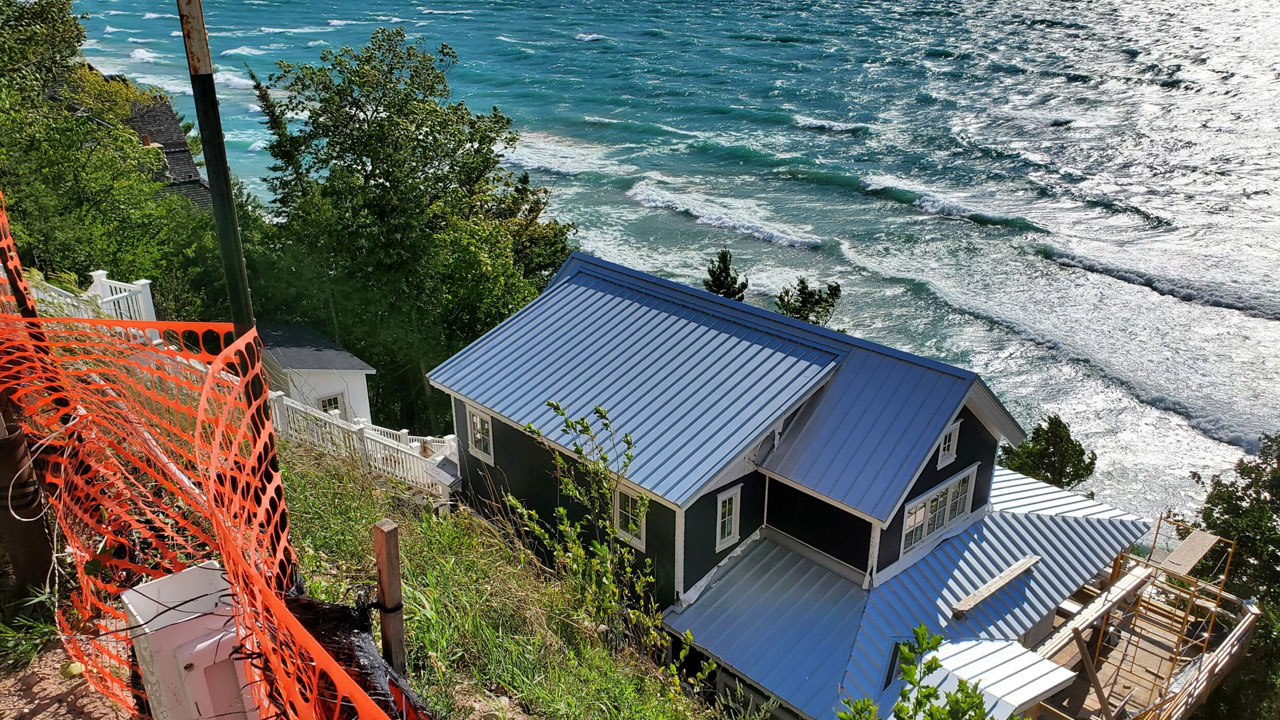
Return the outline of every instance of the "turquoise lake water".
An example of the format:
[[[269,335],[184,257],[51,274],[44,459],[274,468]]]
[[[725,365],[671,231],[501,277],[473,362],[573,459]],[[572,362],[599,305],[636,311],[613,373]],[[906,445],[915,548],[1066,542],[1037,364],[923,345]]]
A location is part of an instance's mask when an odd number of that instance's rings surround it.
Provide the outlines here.
[[[762,303],[798,275],[841,282],[845,295],[832,326],[980,372],[1028,429],[1044,413],[1059,412],[1100,458],[1090,485],[1101,499],[1145,513],[1192,508],[1202,495],[1187,473],[1223,471],[1264,432],[1280,432],[1280,284],[1280,5],[1179,0],[802,2],[481,2],[205,0],[232,167],[258,189],[269,160],[245,66],[267,73],[275,60],[312,61],[324,47],[361,44],[378,24],[394,24],[432,44],[449,42],[461,58],[449,77],[456,95],[478,109],[496,105],[515,119],[523,140],[507,160],[551,189],[554,215],[578,223],[580,245],[603,257],[690,283],[700,281],[707,258],[723,244],[732,249],[749,279],[752,302]],[[170,4],[139,0],[82,0],[89,35],[83,52],[97,67],[163,88],[193,118],[178,22]]]

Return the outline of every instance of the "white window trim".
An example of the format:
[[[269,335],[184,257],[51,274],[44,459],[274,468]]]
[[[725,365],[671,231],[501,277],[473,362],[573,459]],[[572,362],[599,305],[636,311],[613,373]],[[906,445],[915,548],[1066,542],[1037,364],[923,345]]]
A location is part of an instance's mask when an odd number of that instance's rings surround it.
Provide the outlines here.
[[[324,410],[324,402],[330,400],[337,400],[339,415],[340,419],[347,419],[347,406],[345,396],[345,392],[340,392],[328,395],[318,398],[315,405],[323,412],[327,414],[330,411]]]
[[[490,465],[494,464],[493,454],[494,442],[493,434],[494,424],[492,416],[485,412],[471,405],[465,405],[466,410],[465,427],[468,452],[478,459]],[[489,429],[489,438],[490,452],[486,453],[478,449],[474,443],[472,417],[482,418],[487,422]]]
[[[619,537],[641,552],[645,552],[645,543],[647,516],[640,519],[638,536],[634,535],[621,523],[620,514],[621,507],[620,499],[623,494],[638,499],[642,496],[639,492],[633,492],[620,488],[614,491],[613,514],[614,525]]]
[[[958,432],[962,419],[957,419],[946,428],[938,442],[938,451],[939,455],[937,468],[941,469],[949,465],[957,459],[959,438]],[[947,453],[942,452],[948,435],[951,439],[951,452]]]
[[[741,493],[743,485],[739,484],[718,494],[715,507],[715,524],[714,528],[716,540],[715,552],[719,553],[731,547],[740,541]],[[722,515],[723,502],[733,499],[732,526],[732,533],[727,537],[721,539]]]
[[[976,485],[976,476],[980,463],[975,463],[904,506],[904,511],[899,562],[910,553],[914,553],[927,544],[930,538],[944,535],[948,529],[954,527],[972,514],[971,506]],[[912,546],[907,546],[908,534],[907,520],[913,509],[924,505],[924,517],[922,521],[924,533],[920,540]],[[935,497],[943,493],[947,494],[943,501],[946,517],[942,524],[930,531],[928,527],[930,516],[928,504]],[[958,486],[966,478],[970,479],[962,510],[953,516],[950,511],[952,489]]]

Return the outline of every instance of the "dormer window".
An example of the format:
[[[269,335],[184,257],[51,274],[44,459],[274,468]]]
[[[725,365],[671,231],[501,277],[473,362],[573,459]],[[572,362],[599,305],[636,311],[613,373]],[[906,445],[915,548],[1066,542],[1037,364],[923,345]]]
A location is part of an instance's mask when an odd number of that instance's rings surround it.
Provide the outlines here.
[[[944,432],[939,443],[937,469],[942,469],[956,460],[958,451],[958,434],[961,421],[958,419],[950,425]]]
[[[924,543],[926,539],[953,525],[968,514],[978,467],[976,463],[971,467],[932,491],[926,496],[908,505],[905,512],[902,540],[902,553],[906,552]]]

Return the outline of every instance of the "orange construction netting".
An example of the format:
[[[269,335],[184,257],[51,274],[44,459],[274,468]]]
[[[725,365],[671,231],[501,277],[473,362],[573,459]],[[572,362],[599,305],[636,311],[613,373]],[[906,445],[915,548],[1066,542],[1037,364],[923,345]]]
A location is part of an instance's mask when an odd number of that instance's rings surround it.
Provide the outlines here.
[[[44,483],[49,512],[56,520],[61,567],[74,567],[70,600],[59,607],[58,622],[68,655],[82,663],[92,686],[138,716],[148,714],[119,597],[125,589],[212,559],[222,563],[232,596],[239,648],[259,718],[389,718],[287,608],[284,597],[295,582],[287,512],[275,452],[259,338],[252,332],[236,340],[230,324],[148,322],[35,316],[35,303],[25,280],[0,194],[0,256],[7,278],[0,278],[0,406],[11,421],[17,416],[26,434],[36,474]]]

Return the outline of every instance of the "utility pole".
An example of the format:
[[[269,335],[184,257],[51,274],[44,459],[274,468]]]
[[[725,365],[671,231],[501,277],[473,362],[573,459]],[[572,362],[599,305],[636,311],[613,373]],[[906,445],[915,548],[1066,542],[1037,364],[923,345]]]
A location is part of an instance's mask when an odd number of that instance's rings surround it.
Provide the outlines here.
[[[236,212],[214,79],[214,74],[201,0],[176,0],[190,72],[192,89],[208,177],[222,261],[230,299],[233,323],[237,337],[242,336],[254,327],[255,323]]]
[[[255,322],[237,218],[214,79],[214,71],[201,0],[176,0],[188,62],[197,119],[202,141],[220,250],[229,296],[235,334],[238,339],[254,329]],[[270,406],[260,345],[251,345],[234,361],[234,368],[242,379],[242,388],[250,415],[251,430],[255,441],[262,437],[270,421]],[[288,521],[280,486],[269,481],[280,472],[274,436],[268,433],[253,464],[259,491],[272,487],[276,498],[258,497],[260,503],[279,506],[279,527],[287,528]],[[284,553],[275,572],[275,588],[284,593],[299,583],[298,570],[291,553]],[[278,540],[287,547],[288,538],[285,534]]]

